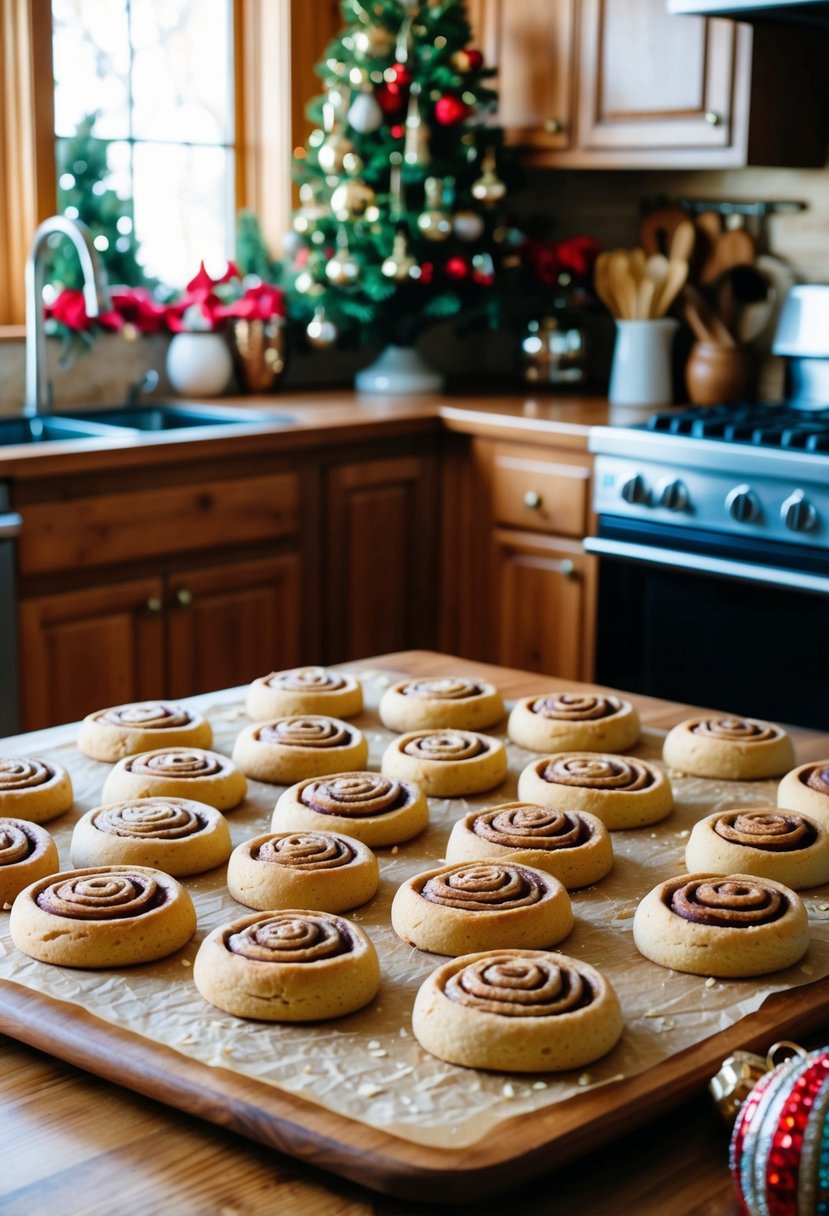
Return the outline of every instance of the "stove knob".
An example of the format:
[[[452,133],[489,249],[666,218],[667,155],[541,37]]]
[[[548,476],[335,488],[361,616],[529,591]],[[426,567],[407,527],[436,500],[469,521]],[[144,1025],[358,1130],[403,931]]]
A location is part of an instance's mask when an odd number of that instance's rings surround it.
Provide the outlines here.
[[[742,523],[750,523],[755,521],[759,518],[761,511],[760,503],[756,495],[748,485],[744,484],[736,487],[730,491],[725,500],[726,507],[733,519]]]
[[[621,496],[627,502],[633,504],[637,504],[646,502],[648,497],[647,489],[643,478],[639,474],[635,474],[628,477],[623,483],[621,489]]]
[[[687,488],[680,479],[668,479],[656,486],[660,505],[670,510],[677,511],[685,510],[689,504],[689,496]]]
[[[814,529],[817,522],[817,511],[802,490],[795,490],[783,503],[781,509],[781,518],[788,529],[795,532],[806,532]]]

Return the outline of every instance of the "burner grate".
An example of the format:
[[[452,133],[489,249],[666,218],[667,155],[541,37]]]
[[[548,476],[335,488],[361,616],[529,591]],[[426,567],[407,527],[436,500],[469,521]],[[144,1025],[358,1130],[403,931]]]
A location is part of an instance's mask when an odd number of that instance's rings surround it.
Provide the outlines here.
[[[644,425],[646,429],[660,433],[755,446],[814,452],[829,452],[829,407],[806,412],[794,409],[786,403],[769,405],[745,404],[689,408],[681,411],[661,412],[652,415]]]

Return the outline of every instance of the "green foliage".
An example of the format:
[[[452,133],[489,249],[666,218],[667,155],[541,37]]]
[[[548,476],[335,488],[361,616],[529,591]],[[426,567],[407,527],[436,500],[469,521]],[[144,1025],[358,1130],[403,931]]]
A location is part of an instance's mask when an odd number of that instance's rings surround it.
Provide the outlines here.
[[[122,200],[115,190],[105,184],[109,174],[108,157],[108,142],[92,135],[96,114],[90,114],[81,121],[74,136],[57,142],[58,210],[84,222],[91,232],[111,285],[151,286],[152,282],[145,274],[138,258],[139,247],[134,235],[131,200]],[[82,277],[76,253],[65,238],[56,237],[50,242],[51,251],[46,278],[58,288],[81,288]]]
[[[237,216],[235,260],[242,276],[254,275],[266,283],[278,283],[280,272],[280,263],[271,257],[257,216],[252,210],[241,210]]]
[[[426,0],[418,5],[396,0],[340,0],[344,27],[330,44],[316,70],[325,90],[306,109],[314,127],[303,155],[294,161],[301,199],[282,271],[292,318],[305,325],[320,307],[348,339],[369,344],[413,341],[424,326],[477,305],[481,297],[495,298],[495,285],[506,250],[498,207],[503,158],[500,131],[488,122],[497,100],[489,82],[493,73],[473,46],[464,0]],[[487,170],[495,174],[495,187],[484,201],[471,192]],[[395,274],[388,260],[392,254],[413,259],[413,268]],[[341,254],[349,261],[352,275],[336,275]],[[496,309],[475,307],[477,314],[497,323]],[[357,196],[342,200],[344,189]]]

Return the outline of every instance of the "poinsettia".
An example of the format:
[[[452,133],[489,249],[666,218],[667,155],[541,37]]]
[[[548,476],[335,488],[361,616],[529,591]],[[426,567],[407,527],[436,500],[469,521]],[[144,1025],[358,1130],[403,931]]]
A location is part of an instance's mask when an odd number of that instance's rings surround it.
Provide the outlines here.
[[[226,305],[221,305],[217,310],[217,316],[229,319],[243,319],[267,321],[275,317],[285,317],[285,295],[280,289],[266,283],[258,283],[247,288],[241,296]]]
[[[190,330],[216,330],[229,320],[240,318],[265,320],[285,315],[284,292],[272,285],[258,281],[245,287],[238,268],[230,261],[220,278],[212,278],[202,262],[197,274],[187,285],[181,297],[167,306],[166,315],[167,326],[174,332]]]
[[[79,333],[90,330],[95,324],[105,329],[118,330],[124,326],[124,320],[116,308],[91,319],[87,314],[83,292],[79,290],[65,289],[60,292],[52,303],[46,306],[45,313],[47,317],[75,333]]]

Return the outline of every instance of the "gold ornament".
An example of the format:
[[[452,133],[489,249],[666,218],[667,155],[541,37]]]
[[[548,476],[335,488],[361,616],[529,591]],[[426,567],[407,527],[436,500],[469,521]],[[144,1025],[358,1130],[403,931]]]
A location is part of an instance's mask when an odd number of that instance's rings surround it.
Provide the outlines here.
[[[430,176],[424,183],[425,197],[425,206],[417,220],[418,229],[429,241],[439,242],[445,240],[452,234],[452,221],[444,205],[443,196],[444,186],[441,180]]]
[[[295,289],[299,294],[311,296],[318,295],[324,291],[324,285],[316,280],[311,272],[307,270],[303,270],[297,276],[294,282]]]
[[[356,55],[363,58],[382,58],[388,55],[395,43],[395,35],[383,26],[375,25],[369,25],[357,31],[353,36],[353,48]]]
[[[466,73],[470,70],[471,64],[470,58],[465,50],[459,50],[450,57],[450,64],[460,73]]]
[[[325,174],[338,174],[343,171],[346,158],[353,153],[353,143],[339,132],[335,130],[325,137],[317,152],[318,163]]]
[[[416,259],[409,253],[406,235],[401,231],[395,235],[392,253],[383,262],[381,268],[383,275],[401,283],[410,277],[412,271],[417,265]]]
[[[310,346],[316,349],[327,349],[335,344],[339,336],[339,332],[337,326],[327,318],[324,307],[318,307],[315,311],[312,319],[306,327],[306,336]]]
[[[471,192],[474,198],[488,206],[493,205],[501,200],[506,194],[506,184],[497,176],[494,150],[489,147],[483,160],[481,177],[474,182],[471,188]]]
[[[373,205],[375,201],[375,191],[359,178],[353,178],[339,184],[331,195],[331,209],[336,219],[342,222],[362,217]]]
[[[336,286],[346,286],[353,285],[360,278],[360,265],[351,254],[347,247],[341,247],[327,263],[325,271],[327,279]]]
[[[403,157],[405,164],[415,166],[429,164],[429,128],[423,121],[420,113],[419,102],[420,86],[415,82],[411,87],[405,124],[405,131]]]

